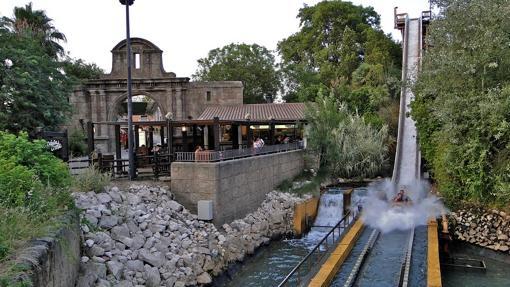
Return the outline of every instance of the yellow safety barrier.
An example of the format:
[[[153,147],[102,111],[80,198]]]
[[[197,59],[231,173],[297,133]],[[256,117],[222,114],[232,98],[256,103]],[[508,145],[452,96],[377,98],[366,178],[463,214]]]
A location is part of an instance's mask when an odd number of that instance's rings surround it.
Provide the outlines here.
[[[350,253],[361,233],[364,227],[363,223],[361,219],[357,219],[357,220],[348,232],[338,244],[334,251],[330,255],[326,261],[321,267],[318,273],[312,279],[308,286],[311,287],[318,287],[329,286],[334,277],[337,273],[343,263]]]
[[[428,231],[427,268],[427,287],[442,287],[441,276],[440,264],[439,255],[439,245],[438,238],[437,223],[436,219],[430,219],[428,223]]]
[[[294,208],[294,216],[293,221],[294,229],[296,236],[300,236],[310,227],[314,220],[317,214],[319,199],[314,197],[302,203],[296,204]]]

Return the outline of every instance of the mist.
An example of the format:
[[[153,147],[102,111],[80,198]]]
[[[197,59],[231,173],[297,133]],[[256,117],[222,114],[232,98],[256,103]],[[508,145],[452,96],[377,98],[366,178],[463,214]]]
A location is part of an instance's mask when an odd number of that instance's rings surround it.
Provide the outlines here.
[[[387,233],[393,230],[407,230],[422,225],[426,225],[429,218],[435,218],[447,210],[437,197],[429,192],[430,188],[430,184],[426,181],[417,181],[411,184],[405,185],[396,185],[390,179],[386,179],[375,183],[368,187],[367,195],[361,198],[361,203],[363,207],[363,211],[361,217],[365,224],[382,232]],[[399,189],[404,189],[406,194],[411,200],[410,204],[395,205],[393,199]]]

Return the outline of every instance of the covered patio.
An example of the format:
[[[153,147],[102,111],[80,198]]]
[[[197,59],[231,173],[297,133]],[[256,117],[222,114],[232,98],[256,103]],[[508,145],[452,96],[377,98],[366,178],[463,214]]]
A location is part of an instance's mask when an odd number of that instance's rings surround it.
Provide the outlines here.
[[[230,157],[249,156],[283,150],[290,148],[289,144],[294,144],[296,148],[303,145],[304,109],[304,104],[259,104],[255,105],[220,106],[207,108],[198,119],[154,121],[134,121],[134,138],[135,162],[138,173],[151,173],[157,176],[169,174],[171,161],[188,161],[192,160],[211,161],[225,160]],[[110,172],[116,176],[126,175],[128,164],[127,139],[127,122],[121,121],[113,122],[87,122],[86,126],[87,138],[87,152],[90,164],[94,162],[103,170]],[[115,153],[102,153],[95,143],[95,129],[101,126],[114,130],[114,138],[107,139]],[[256,153],[250,152],[253,146],[253,141],[257,138],[261,138],[265,142],[263,149],[258,149]],[[201,153],[199,158],[195,158],[194,152],[201,147]],[[269,147],[286,143],[287,147]]]

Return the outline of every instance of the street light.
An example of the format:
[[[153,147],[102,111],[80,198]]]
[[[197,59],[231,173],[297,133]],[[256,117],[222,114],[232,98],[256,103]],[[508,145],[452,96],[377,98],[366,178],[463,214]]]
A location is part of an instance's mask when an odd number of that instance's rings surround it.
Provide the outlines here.
[[[128,93],[127,97],[128,103],[127,102],[128,118],[128,148],[129,170],[129,179],[132,180],[136,177],[135,167],[134,160],[134,138],[132,118],[133,114],[132,105],[132,98],[131,75],[131,46],[130,35],[129,12],[129,6],[133,4],[135,0],[119,0],[120,3],[126,7],[126,27],[127,65],[127,89]]]

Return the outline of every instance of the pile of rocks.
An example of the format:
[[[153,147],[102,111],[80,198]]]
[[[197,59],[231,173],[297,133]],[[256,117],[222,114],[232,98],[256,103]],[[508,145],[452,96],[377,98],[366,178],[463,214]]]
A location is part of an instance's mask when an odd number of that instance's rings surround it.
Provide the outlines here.
[[[74,193],[77,208],[83,209],[82,217],[83,255],[81,259],[81,273],[77,286],[177,286],[206,285],[212,282],[212,276],[219,275],[231,262],[243,260],[246,255],[254,252],[257,247],[268,242],[273,238],[292,233],[292,218],[295,203],[304,200],[285,193],[271,192],[258,210],[248,215],[244,218],[222,226],[223,231],[218,230],[213,224],[197,220],[197,216],[190,213],[174,199],[173,195],[165,188],[134,185],[125,190],[113,187],[102,193]]]
[[[486,210],[479,208],[470,208],[451,213],[457,223],[454,232],[456,237],[460,240],[498,251],[509,253],[510,245],[510,215],[508,215],[504,212],[495,210]]]

